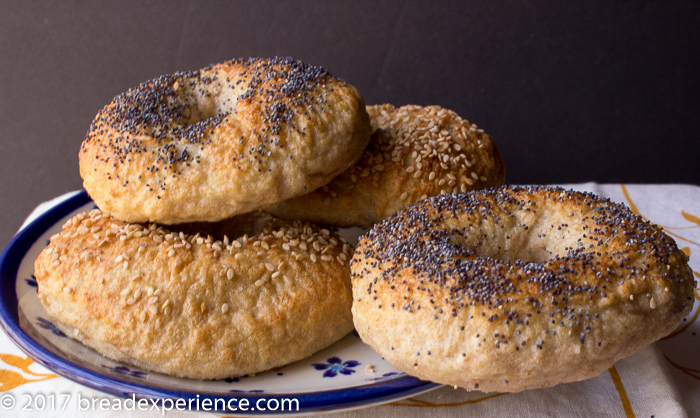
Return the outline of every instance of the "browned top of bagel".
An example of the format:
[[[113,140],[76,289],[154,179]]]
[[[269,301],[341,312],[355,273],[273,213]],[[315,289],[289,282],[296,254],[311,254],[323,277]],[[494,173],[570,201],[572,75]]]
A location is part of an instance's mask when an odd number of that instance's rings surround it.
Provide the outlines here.
[[[453,111],[437,106],[426,106],[408,105],[396,108],[391,104],[367,106],[374,132],[369,144],[359,161],[328,184],[311,193],[278,203],[267,210],[279,216],[289,219],[302,219],[330,225],[368,227],[416,201],[442,193],[463,192],[502,185],[505,178],[505,169],[503,161],[491,137],[475,125],[463,119]]]
[[[181,72],[156,78],[118,96],[98,113],[89,130],[79,152],[80,170],[85,188],[101,209],[121,220],[132,222],[150,221],[168,224],[199,221],[216,221],[310,191],[326,183],[356,161],[369,141],[371,129],[362,97],[354,87],[330,74],[325,69],[288,58],[261,59],[252,58],[228,61],[195,71]]]
[[[304,358],[338,340],[352,330],[350,285],[348,259],[354,249],[335,233],[307,223],[282,221],[256,215],[247,215],[217,224],[179,226],[175,230],[156,225],[126,224],[95,210],[71,218],[35,261],[35,274],[38,284],[38,297],[52,321],[69,336],[82,342],[108,357],[154,371],[198,379],[213,379],[259,372]]]
[[[424,200],[382,222],[361,238],[351,264],[354,300],[353,311],[355,324],[360,336],[394,365],[416,376],[442,383],[487,391],[517,391],[584,379],[599,374],[619,359],[664,336],[678,326],[692,307],[694,282],[685,255],[660,228],[631,213],[627,208],[590,194],[545,187],[508,187],[464,194],[445,195]]]

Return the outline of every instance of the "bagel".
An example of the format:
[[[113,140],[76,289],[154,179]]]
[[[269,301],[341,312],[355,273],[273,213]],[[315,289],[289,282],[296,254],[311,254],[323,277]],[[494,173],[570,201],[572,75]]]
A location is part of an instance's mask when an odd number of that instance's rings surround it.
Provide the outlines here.
[[[125,222],[153,222],[168,224],[203,221],[214,222],[239,214],[246,213],[318,188],[349,167],[360,157],[370,138],[371,128],[362,97],[355,88],[321,68],[288,58],[260,59],[228,61],[198,70],[162,76],[119,95],[98,113],[79,151],[80,172],[86,190],[101,210]]]
[[[186,225],[171,230],[155,225],[126,224],[96,210],[71,218],[35,261],[35,274],[38,284],[38,298],[50,318],[61,331],[109,358],[156,372],[196,379],[217,379],[259,372],[304,358],[338,340],[352,330],[351,297],[348,260],[354,249],[335,233],[305,223],[280,221],[267,216],[251,215],[214,225]],[[206,234],[212,231],[224,236],[220,240]],[[191,234],[192,229],[208,232]]]
[[[506,187],[462,194],[448,194],[424,200],[378,224],[361,238],[351,261],[354,323],[359,336],[394,366],[422,379],[481,391],[514,392],[586,379],[598,375],[616,362],[664,336],[680,324],[692,308],[694,281],[685,255],[661,229],[619,205],[589,194],[548,187]]]
[[[442,193],[463,192],[502,185],[506,176],[503,161],[491,137],[476,126],[461,118],[453,111],[436,106],[425,107],[409,105],[396,108],[390,104],[367,106],[374,132],[369,144],[359,161],[328,184],[310,193],[274,205],[266,210],[285,219],[302,219],[327,225],[368,227],[419,200]]]

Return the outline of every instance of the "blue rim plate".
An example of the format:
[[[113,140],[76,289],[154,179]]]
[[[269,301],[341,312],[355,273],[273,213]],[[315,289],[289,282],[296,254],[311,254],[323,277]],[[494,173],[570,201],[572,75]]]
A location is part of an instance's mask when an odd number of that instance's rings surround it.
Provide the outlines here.
[[[54,205],[23,228],[12,240],[0,257],[0,324],[9,337],[32,359],[58,374],[85,386],[120,397],[152,400],[156,402],[184,400],[192,409],[235,415],[239,413],[246,415],[303,414],[354,409],[393,401],[435,389],[441,385],[411,377],[392,367],[353,333],[332,346],[304,360],[254,376],[212,381],[201,381],[177,378],[147,371],[110,360],[64,335],[48,319],[36,296],[36,282],[33,277],[33,262],[40,251],[47,245],[49,237],[60,230],[62,224],[77,213],[90,210],[96,206],[83,190]],[[273,411],[255,409],[256,401],[261,399],[278,401],[277,405],[285,400],[294,399],[298,401],[298,410]],[[244,398],[252,408],[244,411],[229,409]],[[217,409],[206,409],[205,405],[215,405]]]

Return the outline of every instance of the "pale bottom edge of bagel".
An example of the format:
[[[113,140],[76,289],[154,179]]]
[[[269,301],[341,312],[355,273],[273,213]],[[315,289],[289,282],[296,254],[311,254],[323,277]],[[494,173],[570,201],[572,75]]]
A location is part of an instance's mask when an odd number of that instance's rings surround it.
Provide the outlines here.
[[[354,328],[347,330],[341,330],[337,337],[321,345],[317,348],[311,350],[306,354],[293,359],[287,359],[287,361],[278,362],[271,359],[268,367],[256,369],[245,368],[238,372],[223,373],[215,376],[210,376],[192,375],[188,373],[183,373],[177,370],[170,370],[156,364],[148,364],[126,354],[110,343],[98,341],[83,333],[79,329],[64,324],[49,314],[52,323],[69,338],[73,339],[94,350],[99,354],[112,360],[120,362],[149,371],[168,375],[181,378],[186,378],[200,380],[214,380],[247,375],[253,373],[261,373],[268,370],[286,365],[309,357],[317,352],[330,346],[350,333]]]
[[[612,367],[619,361],[643,350],[673,332],[676,327],[668,330],[664,335],[660,335],[641,341],[629,341],[629,344],[622,344],[620,350],[612,357],[598,359],[594,361],[582,361],[576,369],[566,368],[557,373],[550,371],[545,375],[534,376],[528,376],[520,382],[517,376],[511,376],[509,380],[504,380],[504,376],[499,375],[487,377],[482,375],[471,378],[466,374],[461,373],[457,376],[438,376],[434,373],[412,368],[400,359],[393,358],[392,352],[378,348],[372,339],[367,333],[371,335],[372,331],[356,325],[356,329],[363,342],[371,347],[376,351],[388,362],[398,369],[414,377],[440,384],[462,388],[468,391],[476,390],[484,392],[513,393],[536,389],[549,388],[562,384],[579,382],[597,377]],[[682,318],[677,325],[678,327],[682,322]]]
[[[54,318],[51,318],[52,323],[62,332],[68,337],[81,343],[86,346],[95,350],[101,355],[113,360],[121,362],[147,370],[158,371],[144,363],[141,362],[132,357],[125,354],[119,350],[114,345],[107,343],[102,343],[95,340],[82,333],[79,329],[66,325],[58,321]]]

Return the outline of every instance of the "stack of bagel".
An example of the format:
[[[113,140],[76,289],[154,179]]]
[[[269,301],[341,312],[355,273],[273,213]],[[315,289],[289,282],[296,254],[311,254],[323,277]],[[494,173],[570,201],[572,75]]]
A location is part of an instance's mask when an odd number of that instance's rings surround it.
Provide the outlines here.
[[[692,277],[685,256],[663,232],[617,205],[590,195],[544,187],[504,187],[505,167],[491,137],[450,110],[435,106],[366,105],[357,89],[324,69],[289,58],[232,60],[197,70],[162,76],[119,95],[96,115],[78,154],[83,185],[99,209],[72,217],[35,261],[40,301],[58,328],[105,356],[150,370],[188,378],[213,379],[256,373],[302,359],[342,338],[355,327],[363,339],[399,369],[428,380],[480,390],[517,391],[595,376],[614,362],[673,330],[692,306]],[[351,226],[369,228],[356,248],[334,231]],[[562,357],[556,365],[546,361],[556,354]]]

